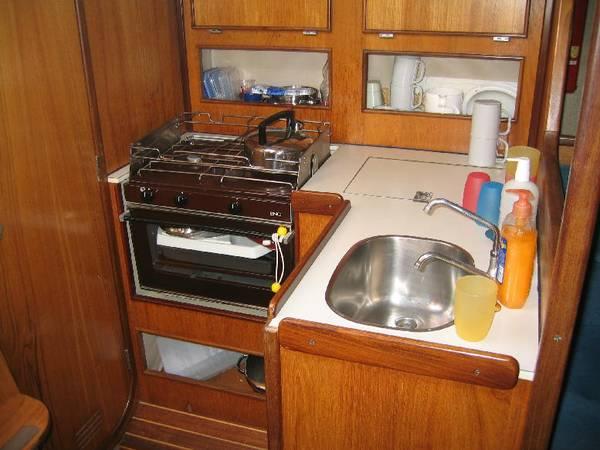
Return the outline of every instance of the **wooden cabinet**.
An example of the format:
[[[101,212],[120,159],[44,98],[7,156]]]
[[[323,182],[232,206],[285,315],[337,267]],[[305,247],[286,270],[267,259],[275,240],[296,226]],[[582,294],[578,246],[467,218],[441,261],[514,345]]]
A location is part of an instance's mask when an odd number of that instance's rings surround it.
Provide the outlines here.
[[[183,2],[183,25],[185,33],[189,87],[189,102],[192,110],[203,110],[219,116],[224,113],[266,116],[290,105],[279,105],[209,100],[202,94],[202,49],[287,51],[289,56],[269,65],[269,77],[249,71],[247,75],[258,83],[278,80],[274,75],[298,59],[292,56],[299,51],[327,52],[330,74],[329,83],[330,100],[326,107],[295,106],[299,119],[326,120],[332,123],[332,141],[349,143],[446,151],[466,153],[470,141],[470,117],[450,114],[423,114],[418,111],[393,110],[387,105],[378,110],[366,109],[365,95],[367,80],[373,79],[381,81],[382,88],[388,88],[391,68],[377,79],[368,64],[368,55],[388,55],[408,54],[431,58],[463,60],[467,63],[481,57],[483,61],[519,61],[518,69],[510,73],[510,90],[517,86],[516,113],[509,139],[511,145],[528,144],[533,114],[533,100],[538,88],[538,61],[541,51],[546,0],[458,1],[426,0],[422,2],[403,0],[348,0],[331,3],[331,17],[330,32],[307,35],[290,28],[275,31],[269,28],[222,28],[219,34],[198,26],[198,9],[189,2]],[[450,79],[473,78],[470,86],[463,86],[465,98],[476,85],[507,83],[504,76],[496,81],[494,69],[479,81],[475,74],[464,77],[466,70],[452,68],[443,71]],[[226,65],[244,69],[243,61],[229,60]],[[380,36],[377,32],[388,32],[389,36]],[[505,39],[499,41],[492,39],[499,35]],[[308,70],[318,74],[318,67]],[[319,88],[320,79],[312,85]],[[309,82],[299,77],[302,83]]]
[[[499,35],[526,35],[529,0],[507,0],[491,1],[469,0],[365,0],[365,31],[447,33]]]
[[[391,339],[374,334],[353,338],[353,331],[285,319],[279,326],[279,343],[280,391],[268,395],[280,395],[281,415],[281,448],[288,449],[324,448],[346,450],[431,448],[436,449],[520,449],[531,385],[530,381],[516,381],[516,373],[506,358],[490,355],[466,354],[459,349],[427,348],[426,344],[416,345],[411,340]]]
[[[130,393],[132,377],[127,368],[124,350],[126,345],[120,317],[118,294],[109,236],[102,205],[102,186],[97,182],[94,125],[88,102],[88,90],[82,58],[77,14],[74,1],[1,2],[0,10],[0,59],[11,62],[0,69],[0,84],[2,88],[0,140],[3,148],[0,167],[0,222],[4,227],[0,250],[0,345],[21,392],[41,400],[49,408],[51,427],[45,449],[107,448],[107,441],[121,421]]]
[[[51,413],[50,428],[44,449],[107,449],[124,417],[133,388],[133,376],[128,365],[126,332],[121,313],[121,293],[108,223],[103,164],[104,155],[110,166],[127,162],[128,146],[155,121],[161,123],[181,108],[183,93],[172,75],[161,75],[174,60],[177,72],[180,60],[177,47],[175,4],[163,1],[38,0],[25,2],[0,1],[0,60],[11,62],[0,67],[0,144],[0,223],[3,227],[0,240],[0,347],[21,392],[41,400]],[[157,60],[150,56],[163,50],[167,55]],[[133,49],[144,57],[130,58]],[[141,34],[137,26],[146,28]]]
[[[330,29],[330,0],[308,0],[297,2],[270,0],[192,0],[193,22],[193,27],[216,28],[241,28],[323,30]]]
[[[104,162],[108,173],[118,169],[129,162],[129,145],[149,131],[162,125],[183,110],[183,95],[180,48],[175,2],[160,0],[134,0],[122,1],[84,0],[85,24],[91,65],[94,70],[92,79],[95,92],[99,117],[102,123],[101,132]]]
[[[211,418],[226,423],[255,428],[264,433],[266,426],[266,412],[265,395],[253,391],[237,368],[231,368],[211,379],[199,380],[192,377],[170,373],[165,364],[152,364],[147,337],[153,335],[193,344],[197,344],[250,355],[263,356],[263,339],[264,319],[202,308],[193,307],[141,297],[135,293],[129,255],[129,242],[125,226],[118,218],[123,211],[121,188],[119,184],[111,184],[110,188],[113,223],[116,233],[117,251],[121,267],[121,279],[124,286],[128,322],[137,377],[137,402],[171,410],[175,413],[192,414],[197,417]]]

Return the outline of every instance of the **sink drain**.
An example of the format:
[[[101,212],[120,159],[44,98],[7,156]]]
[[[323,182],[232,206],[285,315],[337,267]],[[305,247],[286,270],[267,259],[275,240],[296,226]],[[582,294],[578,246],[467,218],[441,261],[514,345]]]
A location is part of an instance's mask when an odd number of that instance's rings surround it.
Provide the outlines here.
[[[396,327],[401,329],[408,330],[413,330],[417,328],[418,324],[416,320],[412,318],[400,318],[395,321],[395,323]]]

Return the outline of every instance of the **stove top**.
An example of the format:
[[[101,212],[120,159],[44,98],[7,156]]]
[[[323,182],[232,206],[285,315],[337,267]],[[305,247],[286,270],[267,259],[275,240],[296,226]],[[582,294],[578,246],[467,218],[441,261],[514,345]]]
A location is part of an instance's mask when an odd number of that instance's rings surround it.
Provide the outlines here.
[[[208,113],[185,113],[132,145],[130,151],[130,177],[125,186],[125,199],[129,203],[155,207],[174,208],[272,220],[284,218],[291,220],[289,209],[291,192],[299,188],[329,156],[329,127],[327,123],[317,122],[298,122],[301,131],[294,135],[306,140],[306,149],[296,152],[287,152],[285,157],[272,156],[268,163],[254,164],[247,140],[269,118],[241,116],[225,116],[216,122]],[[279,127],[267,128],[278,133],[286,128]],[[276,141],[279,147],[286,144],[286,138]],[[285,213],[275,204],[284,204]],[[285,153],[273,150],[272,155],[280,155]],[[299,156],[290,159],[290,154]],[[274,207],[257,207],[257,205]]]

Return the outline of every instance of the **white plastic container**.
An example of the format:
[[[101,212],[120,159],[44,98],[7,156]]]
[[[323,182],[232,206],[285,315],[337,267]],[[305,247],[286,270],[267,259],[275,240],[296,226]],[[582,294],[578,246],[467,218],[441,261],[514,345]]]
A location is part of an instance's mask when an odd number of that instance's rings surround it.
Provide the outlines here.
[[[539,200],[539,190],[536,184],[530,180],[530,160],[526,157],[519,157],[517,158],[509,158],[508,161],[517,161],[517,168],[515,174],[515,178],[505,183],[501,194],[500,209],[500,216],[499,223],[503,223],[508,215],[512,211],[514,203],[519,199],[518,194],[506,191],[519,189],[531,191],[530,201],[532,208],[532,216],[535,224],[537,211]]]
[[[207,380],[227,370],[236,366],[238,360],[242,354],[230,351],[188,342],[157,336],[156,341],[165,372],[171,374],[182,376],[198,380]]]

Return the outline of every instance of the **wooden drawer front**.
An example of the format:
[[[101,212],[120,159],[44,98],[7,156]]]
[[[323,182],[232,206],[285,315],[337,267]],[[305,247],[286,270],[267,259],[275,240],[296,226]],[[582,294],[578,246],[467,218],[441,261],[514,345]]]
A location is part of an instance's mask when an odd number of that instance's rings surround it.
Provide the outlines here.
[[[298,29],[321,30],[329,29],[330,19],[330,0],[277,1],[273,0],[192,0],[193,27],[236,28],[291,29]]]
[[[426,32],[469,34],[480,34],[525,35],[529,0],[374,0],[365,0],[365,31],[393,31]]]

